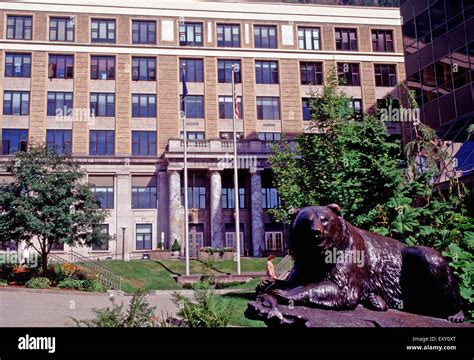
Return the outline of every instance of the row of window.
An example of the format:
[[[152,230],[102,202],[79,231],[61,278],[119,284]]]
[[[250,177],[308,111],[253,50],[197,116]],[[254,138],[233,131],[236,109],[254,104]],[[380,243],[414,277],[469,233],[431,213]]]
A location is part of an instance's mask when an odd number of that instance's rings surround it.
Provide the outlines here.
[[[153,242],[153,224],[136,224],[135,231],[135,250],[152,250]],[[265,246],[266,250],[274,251],[283,252],[283,231],[265,231]],[[190,252],[191,256],[196,256],[196,251],[195,247],[200,248],[204,245],[204,231],[202,224],[195,224],[189,234]],[[235,248],[236,244],[235,239],[235,224],[231,223],[225,223],[225,246],[231,248]],[[100,244],[92,244],[92,251],[109,251],[109,242],[105,242]],[[241,231],[239,236],[240,242],[241,254],[244,254],[244,224],[240,224]],[[104,223],[101,227],[101,231],[104,233],[109,234],[109,225]],[[51,251],[64,251],[64,246],[53,246]],[[2,250],[6,250],[6,246],[2,246]]]
[[[31,54],[6,53],[5,77],[31,77]],[[94,80],[115,80],[115,56],[91,56],[90,78]],[[63,55],[51,54],[49,58],[49,77],[66,79],[74,77],[74,60],[73,55]],[[132,57],[132,80],[156,81],[156,58],[140,57]],[[278,61],[265,61],[255,60],[255,75],[257,84],[279,84]],[[323,62],[300,62],[300,79],[302,85],[323,85]],[[338,73],[342,82],[349,86],[360,86],[360,67],[358,63],[337,63]],[[396,65],[374,64],[376,86],[396,86]],[[204,70],[203,59],[180,59],[180,64],[186,68],[186,81],[202,83],[204,79]],[[240,69],[241,60],[218,60],[218,83],[231,83],[231,68],[234,64]],[[235,73],[235,82],[240,84],[242,78],[241,71]]]
[[[75,18],[59,17],[50,17],[49,36],[49,41],[75,42]],[[157,23],[153,20],[132,20],[132,44],[157,45]],[[91,19],[91,43],[116,43],[116,21],[112,19]],[[7,19],[7,39],[32,40],[32,16],[23,16],[9,15]],[[203,23],[197,22],[182,22],[179,26],[179,45],[184,46],[203,46]],[[254,25],[254,48],[275,49],[278,47],[277,25]],[[217,24],[216,30],[218,47],[241,47],[241,30],[239,24]],[[321,27],[298,27],[298,48],[304,50],[321,50]],[[336,49],[346,51],[358,51],[358,46],[357,30],[349,28],[335,28],[335,35]],[[372,30],[373,52],[394,52],[393,35],[393,30]]]

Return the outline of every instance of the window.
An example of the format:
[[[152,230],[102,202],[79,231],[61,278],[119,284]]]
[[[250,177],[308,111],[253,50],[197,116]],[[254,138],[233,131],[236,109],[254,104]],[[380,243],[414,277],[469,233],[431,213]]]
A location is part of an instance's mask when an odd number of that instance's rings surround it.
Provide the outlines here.
[[[279,251],[279,252],[283,251],[283,232],[265,232],[265,238],[266,250],[275,251]]]
[[[115,56],[91,56],[91,79],[96,80],[115,80]]]
[[[372,30],[372,39],[373,51],[376,52],[394,52],[393,31],[389,30]]]
[[[261,141],[270,142],[274,142],[281,141],[281,133],[271,132],[265,132],[263,133],[258,133],[258,139]]]
[[[234,209],[235,207],[235,189],[233,188],[222,188],[221,193],[221,205],[222,209]],[[245,209],[245,188],[239,188],[239,208],[241,209]]]
[[[49,54],[48,76],[49,78],[66,79],[72,79],[74,75],[74,59],[73,55],[65,55]]]
[[[276,26],[272,26],[254,25],[254,44],[255,48],[277,48]]]
[[[281,201],[280,196],[276,188],[262,188],[262,207],[265,209],[279,208],[281,205]]]
[[[4,94],[3,111],[3,115],[29,115],[29,109],[30,93],[27,91],[5,91]]]
[[[234,78],[235,83],[241,83],[241,72],[242,70],[241,65],[241,61],[239,60],[218,60],[218,82],[221,83],[231,83],[232,81],[232,73],[231,69],[232,65],[236,65],[239,70],[235,72],[235,80]]]
[[[115,145],[115,130],[90,130],[90,138],[89,155],[94,156],[109,156],[114,155]]]
[[[205,132],[193,131],[187,131],[186,134],[187,139],[190,140],[204,140],[205,138]],[[180,139],[183,139],[184,135],[184,132],[180,132]]]
[[[49,37],[50,41],[55,41],[74,42],[74,22],[73,18],[63,18],[51,17],[50,20]]]
[[[102,186],[94,185],[91,189],[95,197],[98,204],[101,209],[113,209],[114,207],[114,187],[112,186]]]
[[[188,177],[188,206],[191,210],[191,208],[206,209],[206,185],[207,179],[205,175],[194,174],[190,174]],[[184,205],[184,189],[182,186],[181,190],[182,200],[182,205]],[[183,177],[181,180],[181,184],[185,183]]]
[[[69,92],[48,92],[47,107],[47,116],[67,116],[72,114],[73,108],[73,93]]]
[[[337,50],[354,51],[358,51],[357,37],[357,33],[355,29],[341,29],[335,28],[336,48]]]
[[[235,223],[226,223],[225,226],[225,247],[232,248],[236,249],[236,240],[235,242],[236,234]],[[240,222],[240,232],[239,236],[240,244],[240,253],[243,257],[244,251],[244,224]]]
[[[217,47],[240,47],[240,25],[231,25],[217,24]]]
[[[132,80],[137,81],[156,81],[156,59],[152,58],[132,57]]]
[[[156,21],[152,21],[132,20],[132,44],[156,44]]]
[[[304,27],[298,27],[298,39],[299,49],[312,50],[320,50],[320,28]]]
[[[92,246],[92,250],[95,251],[108,251],[109,249],[109,245],[108,241],[105,241],[101,243],[93,243]],[[101,224],[100,226],[100,230],[102,234],[110,235],[109,234],[109,225],[107,224]]]
[[[156,131],[132,131],[132,156],[156,156]]]
[[[5,57],[5,77],[18,77],[31,78],[31,54],[7,53]]]
[[[19,151],[26,151],[28,142],[28,129],[2,129],[2,155],[12,155]]]
[[[132,209],[157,209],[157,187],[156,176],[132,176]]]
[[[188,118],[196,118],[200,119],[204,118],[204,96],[192,95],[188,95],[184,98],[186,98],[185,106],[186,116]]]
[[[50,130],[48,129],[46,133],[46,144],[48,149],[57,153],[61,155],[70,155],[72,151],[72,130],[61,130],[63,129],[55,130]]]
[[[151,118],[156,117],[156,95],[148,94],[132,94],[132,117],[149,117]]]
[[[375,81],[377,87],[391,87],[396,86],[397,82],[396,67],[395,65],[379,64],[374,64],[375,72]]]
[[[323,85],[323,64],[320,62],[301,62],[300,65],[300,69],[301,85]]]
[[[259,120],[280,120],[280,106],[278,97],[257,97],[257,116]]]
[[[137,224],[136,227],[136,250],[151,250],[152,248],[152,224]]]
[[[360,77],[359,64],[349,63],[338,63],[338,71],[339,81],[341,85],[350,86],[360,86]]]
[[[182,23],[179,27],[179,34],[180,38],[179,39],[181,46],[203,46],[203,38],[202,23]]]
[[[115,94],[111,93],[90,93],[90,104],[91,112],[94,116],[113,117],[115,116]]]
[[[231,96],[219,96],[218,101],[219,99],[219,118],[222,119],[233,119],[234,106],[233,97]],[[241,114],[240,118],[242,119],[243,118],[242,113],[243,115],[242,108],[242,97],[238,95],[237,100],[237,104],[239,111],[240,115]]]
[[[7,39],[26,40],[32,40],[32,16],[7,16]]]
[[[115,43],[115,31],[116,25],[115,20],[96,19],[92,19],[91,26],[91,42],[104,42]]]
[[[184,66],[186,73],[186,81],[189,82],[203,82],[203,60],[201,59],[180,59],[180,67]],[[182,80],[181,78],[180,81]]]
[[[311,99],[309,98],[303,98],[302,101],[302,106],[303,120],[306,121],[312,120],[312,115],[310,106],[311,104]]]
[[[361,99],[353,98],[350,103],[351,108],[357,113],[362,113],[362,101]]]
[[[279,81],[278,76],[278,62],[274,61],[255,61],[256,71],[256,84],[278,84]]]

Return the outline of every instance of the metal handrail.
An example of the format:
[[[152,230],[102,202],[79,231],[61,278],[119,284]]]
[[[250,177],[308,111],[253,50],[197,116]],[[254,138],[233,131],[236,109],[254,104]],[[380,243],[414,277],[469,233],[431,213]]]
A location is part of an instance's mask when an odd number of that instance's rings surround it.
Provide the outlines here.
[[[122,278],[117,274],[111,271],[100,265],[96,261],[92,261],[86,257],[80,254],[73,250],[70,250],[70,262],[73,263],[81,268],[90,276],[96,279],[109,289],[121,290]]]

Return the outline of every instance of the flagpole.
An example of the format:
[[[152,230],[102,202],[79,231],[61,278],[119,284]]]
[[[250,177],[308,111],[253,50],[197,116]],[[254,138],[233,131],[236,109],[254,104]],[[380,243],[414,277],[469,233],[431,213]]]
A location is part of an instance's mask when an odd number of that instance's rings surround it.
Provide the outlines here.
[[[234,200],[235,209],[235,222],[236,220],[235,228],[236,234],[235,239],[236,243],[236,247],[237,275],[241,275],[240,248],[240,215],[239,196],[238,173],[237,143],[236,128],[236,107],[238,106],[235,88],[235,72],[238,71],[237,65],[233,64],[231,67],[232,80],[233,104],[233,135],[234,157],[234,195],[235,201]]]
[[[187,157],[187,139],[186,116],[186,98],[187,94],[186,75],[186,66],[183,62],[182,66],[182,80],[183,84],[182,107],[183,131],[183,141],[184,163],[183,167],[184,187],[184,225],[185,229],[184,233],[185,255],[185,269],[186,277],[190,275],[189,243],[189,221],[188,198],[188,180]]]

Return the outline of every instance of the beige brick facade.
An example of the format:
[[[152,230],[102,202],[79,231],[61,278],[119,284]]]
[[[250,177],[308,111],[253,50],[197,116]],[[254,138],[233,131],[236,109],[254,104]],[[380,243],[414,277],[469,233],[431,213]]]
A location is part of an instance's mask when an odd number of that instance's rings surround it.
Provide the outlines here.
[[[252,239],[253,234],[283,232],[282,224],[275,224],[259,199],[271,202],[268,159],[270,152],[269,139],[260,142],[259,136],[284,136],[290,140],[304,131],[302,101],[309,89],[318,90],[322,86],[301,85],[300,62],[322,62],[324,80],[334,64],[347,62],[360,64],[361,86],[346,87],[351,96],[362,99],[364,111],[374,110],[377,99],[389,94],[399,96],[397,88],[375,88],[374,63],[397,64],[398,81],[405,80],[399,12],[395,10],[338,6],[298,5],[275,3],[231,3],[168,2],[137,0],[112,0],[106,4],[91,4],[78,0],[59,4],[58,1],[44,0],[39,4],[32,0],[0,2],[0,38],[2,45],[0,64],[0,92],[7,90],[30,91],[30,116],[0,115],[1,128],[28,128],[30,144],[45,143],[47,129],[72,129],[72,155],[82,162],[89,175],[113,177],[114,206],[107,220],[110,233],[118,238],[106,252],[83,250],[88,256],[121,256],[123,245],[127,256],[140,257],[144,251],[155,250],[159,239],[164,238],[166,245],[171,242],[170,213],[183,220],[179,190],[182,186],[183,152],[180,136],[181,123],[179,102],[182,86],[179,80],[179,58],[203,59],[203,83],[188,82],[189,95],[204,95],[204,119],[188,119],[188,131],[204,133],[204,140],[188,142],[190,185],[200,192],[192,200],[204,202],[192,205],[200,208],[194,229],[202,230],[202,246],[213,245],[210,232],[213,215],[209,206],[210,192],[215,203],[229,201],[230,193],[220,193],[218,176],[222,178],[222,189],[230,189],[233,183],[232,170],[226,161],[233,152],[233,143],[220,135],[231,130],[232,121],[219,119],[219,95],[232,95],[230,84],[218,83],[218,59],[240,59],[242,84],[236,86],[243,100],[243,120],[237,124],[244,134],[238,145],[239,156],[252,164],[239,170],[245,208],[240,210],[244,236],[243,254],[256,254],[266,239]],[[74,119],[71,125],[53,116],[47,116],[47,91],[73,92]],[[5,53],[29,53],[32,58],[31,79],[5,78]],[[89,157],[89,130],[115,130],[115,151],[113,155]],[[74,79],[48,79],[48,60],[50,54],[70,54],[74,56]],[[9,15],[33,16],[33,40],[6,39],[7,19]],[[134,130],[157,131],[157,156],[139,156],[132,154],[132,134]],[[134,180],[138,175],[155,176],[159,181],[149,180],[156,191],[156,201],[143,210],[134,202]],[[115,116],[90,118],[90,92],[115,93]],[[157,116],[148,118],[132,118],[132,93],[156,94]],[[49,41],[49,17],[68,17],[75,27],[73,42]],[[133,20],[156,20],[156,44],[132,44],[132,24]],[[95,54],[115,57],[114,79],[91,80],[91,58]],[[91,19],[112,19],[116,21],[115,42],[91,42]],[[372,51],[371,29],[389,29],[394,31],[396,52],[392,53],[376,53]],[[240,48],[217,47],[217,24],[238,24],[240,28]],[[359,49],[351,52],[335,51],[335,27],[357,29]],[[179,22],[202,23],[202,46],[181,46],[179,39]],[[254,48],[254,25],[271,25],[276,27],[277,49]],[[277,84],[256,84],[256,60],[277,61],[279,80]],[[257,119],[257,96],[278,97],[280,102],[280,119]],[[298,49],[298,27],[320,27],[320,50]],[[133,69],[132,57],[156,58],[156,81],[131,80],[133,73],[145,74],[145,69]],[[217,226],[225,241],[229,241],[235,210],[222,207],[222,223]],[[139,224],[151,225],[152,248],[142,250],[136,245]],[[182,223],[175,234],[181,239]],[[216,182],[210,186],[211,171]],[[2,156],[0,162],[6,162],[10,157]]]

